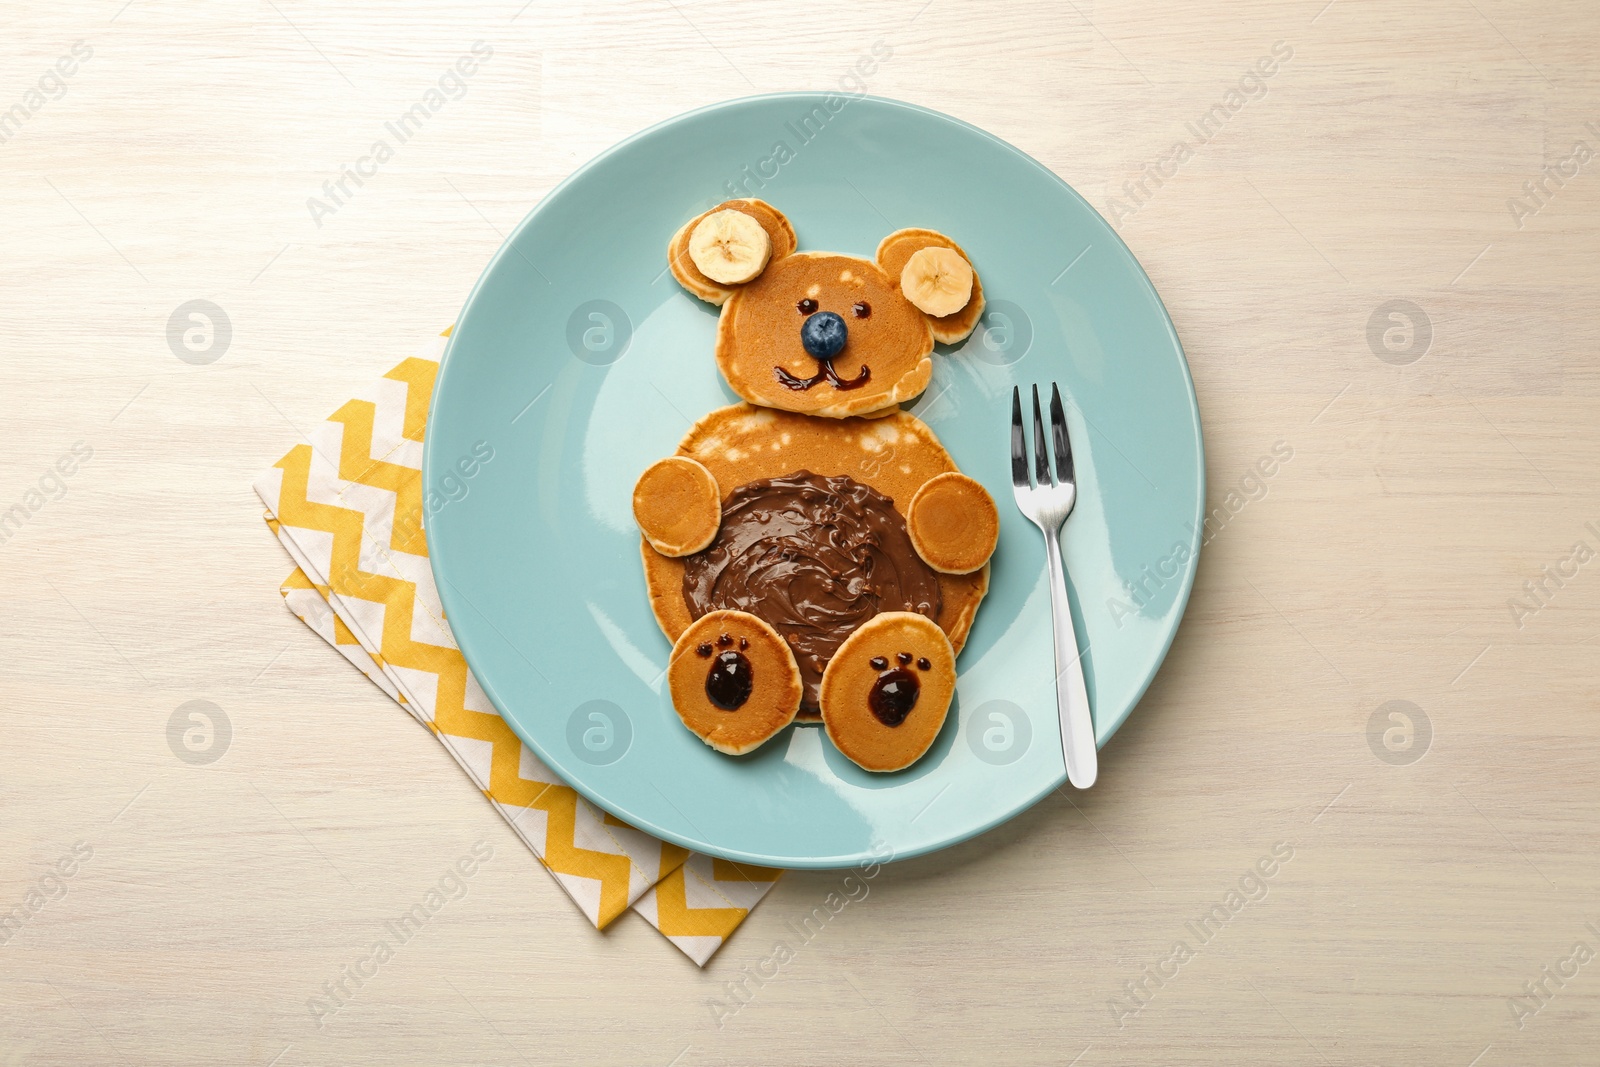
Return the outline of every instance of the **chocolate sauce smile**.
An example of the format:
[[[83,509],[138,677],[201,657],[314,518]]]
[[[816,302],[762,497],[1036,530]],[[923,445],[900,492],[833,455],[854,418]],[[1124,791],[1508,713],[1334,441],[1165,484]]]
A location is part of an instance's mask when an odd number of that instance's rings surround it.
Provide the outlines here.
[[[787,388],[796,391],[805,391],[827,380],[838,390],[852,390],[865,385],[870,379],[870,371],[866,364],[862,366],[858,377],[847,381],[840,378],[830,362],[823,362],[817,374],[808,379],[797,377],[781,367],[774,366],[775,378]]]

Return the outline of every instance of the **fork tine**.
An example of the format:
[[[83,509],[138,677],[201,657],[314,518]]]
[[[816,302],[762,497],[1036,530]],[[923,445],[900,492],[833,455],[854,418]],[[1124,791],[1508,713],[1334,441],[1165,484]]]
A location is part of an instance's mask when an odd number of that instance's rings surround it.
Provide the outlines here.
[[[1035,447],[1036,482],[1039,487],[1054,486],[1050,471],[1047,440],[1044,433],[1037,384],[1032,387],[1033,397],[1033,428]]]
[[[1026,457],[1027,448],[1020,404],[1020,395],[1018,387],[1013,388],[1013,405],[1011,425],[1011,451],[1013,480],[1015,488],[1031,488]]]
[[[1052,382],[1052,395],[1050,404],[1051,426],[1056,459],[1056,470],[1062,484],[1072,484],[1074,480],[1074,463],[1065,416],[1058,386]]]

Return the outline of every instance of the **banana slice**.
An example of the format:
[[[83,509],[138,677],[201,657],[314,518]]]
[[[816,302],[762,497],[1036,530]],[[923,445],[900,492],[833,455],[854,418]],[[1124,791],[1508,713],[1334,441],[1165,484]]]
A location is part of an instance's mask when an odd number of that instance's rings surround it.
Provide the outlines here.
[[[693,263],[707,277],[721,284],[738,284],[751,280],[765,268],[771,253],[771,241],[763,227],[752,217],[737,210],[726,209],[709,214],[696,226],[689,239],[688,250]]]
[[[974,274],[970,265],[956,250],[945,247],[930,246],[915,252],[907,261],[900,278],[902,292],[912,304],[929,316],[940,317],[956,313],[971,300]]]

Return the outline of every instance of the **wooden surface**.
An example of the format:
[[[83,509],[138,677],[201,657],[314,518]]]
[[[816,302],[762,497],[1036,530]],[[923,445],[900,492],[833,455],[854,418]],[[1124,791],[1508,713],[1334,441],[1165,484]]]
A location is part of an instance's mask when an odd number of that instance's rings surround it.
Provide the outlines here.
[[[1600,159],[1529,200],[1522,185],[1600,137],[1593,4],[1495,0],[1093,4],[645,2],[429,4],[77,0],[7,8],[0,109],[18,101],[81,39],[93,52],[0,148],[4,180],[0,506],[31,509],[0,547],[6,623],[0,630],[0,908],[20,905],[76,843],[93,852],[0,951],[0,1063],[625,1064],[870,1063],[1500,1065],[1594,1063],[1600,1043],[1600,789],[1595,772],[1600,562],[1566,563],[1579,540],[1600,551],[1597,293]],[[758,91],[830,87],[880,40],[893,49],[867,87],[975,122],[1038,157],[1117,223],[1168,303],[1190,358],[1204,416],[1212,505],[1237,509],[1207,547],[1184,627],[1148,697],[1103,754],[1101,783],[1090,794],[1053,796],[1007,826],[948,853],[892,866],[721,1027],[709,1007],[839,881],[829,873],[789,875],[703,974],[634,916],[597,935],[427,735],[285,610],[275,589],[289,567],[249,482],[307,427],[448,322],[506,231],[563,176],[614,141],[693,106]],[[496,850],[465,898],[400,953],[322,1030],[305,1006],[382,924],[479,840]],[[495,49],[467,89],[318,227],[305,203],[478,39]],[[193,298],[220,304],[234,332],[220,360],[191,366],[168,347],[167,317]],[[174,708],[211,700],[233,724],[226,755],[205,767],[180,762],[166,738]],[[1426,354],[1404,365],[1378,358],[1408,344],[1404,319],[1368,321],[1389,300],[1411,301],[1432,324]],[[1227,110],[1228,94],[1279,41],[1293,53]],[[1168,174],[1127,214],[1111,201],[1162,158]],[[1261,488],[1245,476],[1281,441],[1294,453]],[[1173,164],[1172,146],[1209,112],[1214,135]],[[1512,610],[1544,566],[1577,572]],[[1216,904],[1230,920],[1204,944],[1190,926]],[[93,453],[58,483],[49,472],[79,442]],[[1410,750],[1385,702],[1415,704]],[[1240,880],[1260,900],[1226,911]]]

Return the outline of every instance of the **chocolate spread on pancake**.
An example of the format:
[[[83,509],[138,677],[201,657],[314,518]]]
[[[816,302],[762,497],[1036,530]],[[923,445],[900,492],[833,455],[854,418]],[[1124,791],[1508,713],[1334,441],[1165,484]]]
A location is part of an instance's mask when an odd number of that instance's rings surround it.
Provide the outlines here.
[[[753,481],[734,489],[723,504],[721,526],[710,547],[685,558],[683,597],[694,620],[716,609],[743,610],[764,619],[786,639],[795,655],[804,685],[802,708],[817,711],[822,672],[836,650],[858,626],[883,611],[912,611],[937,621],[942,605],[937,574],[918,556],[891,499],[847,476],[824,477],[800,470],[787,476]]]

